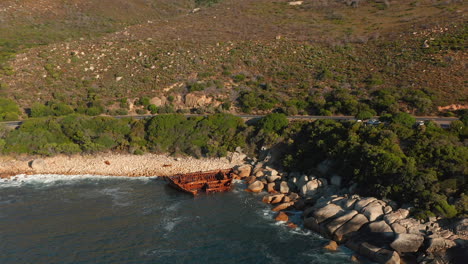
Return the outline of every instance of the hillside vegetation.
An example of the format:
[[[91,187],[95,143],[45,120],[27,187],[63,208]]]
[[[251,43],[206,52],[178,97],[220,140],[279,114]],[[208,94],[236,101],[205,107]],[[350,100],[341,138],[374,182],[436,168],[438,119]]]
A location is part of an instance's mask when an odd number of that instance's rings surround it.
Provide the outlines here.
[[[38,1],[1,1],[0,6],[0,65],[0,94],[17,102],[24,111],[23,117],[29,114],[34,103],[48,107],[59,104],[69,105],[75,112],[93,114],[108,113],[113,114],[184,111],[210,113],[223,111],[253,113],[284,112],[288,114],[343,114],[367,116],[402,111],[421,115],[436,114],[439,106],[453,104],[466,105],[468,96],[465,74],[467,27],[463,13],[467,10],[464,1],[340,1],[336,0],[304,1],[302,5],[292,6],[286,1],[248,0],[171,0],[141,0],[113,1],[79,0],[72,1],[42,0]]]

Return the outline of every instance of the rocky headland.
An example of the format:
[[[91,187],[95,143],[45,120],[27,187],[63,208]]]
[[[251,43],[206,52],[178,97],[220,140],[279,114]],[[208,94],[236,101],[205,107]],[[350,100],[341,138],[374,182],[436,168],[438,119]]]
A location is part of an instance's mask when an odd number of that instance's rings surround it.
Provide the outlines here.
[[[247,191],[257,193],[267,192],[263,197],[264,202],[272,205],[272,210],[278,212],[276,220],[286,222],[288,226],[297,227],[289,221],[288,214],[292,210],[302,211],[303,226],[332,241],[325,248],[333,251],[338,249],[338,245],[343,245],[353,250],[358,254],[378,263],[460,263],[467,257],[468,247],[468,219],[461,219],[457,221],[450,221],[433,217],[427,221],[423,221],[410,217],[410,207],[400,208],[394,201],[382,200],[372,197],[362,197],[354,193],[356,186],[349,188],[341,188],[341,176],[335,175],[327,179],[311,175],[307,175],[297,172],[288,173],[275,170],[263,162],[253,162],[237,168],[236,172],[239,178],[243,179],[248,185]],[[359,260],[358,256],[351,256],[354,261]]]

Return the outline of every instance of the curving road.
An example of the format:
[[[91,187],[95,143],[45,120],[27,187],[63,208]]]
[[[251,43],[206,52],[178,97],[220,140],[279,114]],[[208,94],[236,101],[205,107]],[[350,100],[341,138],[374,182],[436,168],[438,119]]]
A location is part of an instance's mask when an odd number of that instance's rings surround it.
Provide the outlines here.
[[[312,121],[320,119],[339,120],[358,120],[353,116],[312,116],[308,115],[306,116],[288,116],[287,118],[290,120],[307,120]],[[459,119],[455,117],[449,117],[427,116],[415,116],[416,121],[432,121],[440,125],[449,125],[453,121]],[[143,119],[152,117],[158,115],[130,115],[128,116],[109,116],[116,118],[126,118],[128,117],[138,119]],[[2,124],[10,128],[15,128],[21,125],[24,121],[10,121],[8,122],[0,122]],[[247,120],[261,118],[266,115],[234,115]],[[184,114],[188,117],[193,116],[206,116],[203,114]]]

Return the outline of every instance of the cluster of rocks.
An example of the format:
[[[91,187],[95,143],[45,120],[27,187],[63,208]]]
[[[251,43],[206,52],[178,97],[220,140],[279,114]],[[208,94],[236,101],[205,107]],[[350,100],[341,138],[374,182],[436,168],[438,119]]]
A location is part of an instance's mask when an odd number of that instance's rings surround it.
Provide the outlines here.
[[[413,218],[408,218],[409,210],[396,207],[392,202],[386,202],[372,197],[346,196],[331,195],[333,196],[321,197],[311,206],[306,208],[304,212],[304,226],[317,232],[323,236],[331,239],[371,259],[380,263],[400,263],[400,256],[404,256],[417,261],[419,263],[432,261],[445,255],[446,250],[455,247],[459,242],[462,247],[466,243],[452,232],[441,228],[434,220],[423,223]]]
[[[258,193],[266,191],[268,193],[263,198],[263,202],[271,204],[273,211],[279,212],[276,218],[279,221],[288,221],[288,217],[284,210],[289,209],[303,210],[304,227],[312,230],[349,248],[370,259],[379,263],[401,263],[400,257],[420,263],[445,263],[447,259],[446,251],[451,248],[459,247],[463,248],[467,247],[466,237],[457,235],[450,231],[441,228],[435,218],[431,219],[425,223],[409,217],[409,209],[398,208],[394,202],[381,200],[371,197],[364,197],[346,194],[347,190],[340,188],[341,178],[335,175],[328,179],[294,173],[279,172],[259,162],[255,165],[242,165],[236,169],[236,176],[247,183],[247,191]],[[468,224],[465,220],[464,228],[468,228]],[[287,224],[296,227],[291,222]]]

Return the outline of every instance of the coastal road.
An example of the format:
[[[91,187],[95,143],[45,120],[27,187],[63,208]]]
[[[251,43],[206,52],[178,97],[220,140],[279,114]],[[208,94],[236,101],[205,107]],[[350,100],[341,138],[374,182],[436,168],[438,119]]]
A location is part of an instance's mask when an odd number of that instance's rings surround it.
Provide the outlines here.
[[[305,116],[288,116],[287,118],[292,121],[295,120],[305,120],[312,121],[320,119],[339,120],[358,120],[353,116],[312,116],[309,115]],[[416,121],[432,121],[440,125],[444,126],[448,125],[453,121],[459,119],[455,117],[449,117],[427,116],[415,116]],[[9,128],[13,129],[21,125],[24,121],[11,121],[7,122],[0,122],[0,126],[2,124]],[[126,118],[128,117],[138,119],[143,119],[150,118],[158,115],[130,115],[128,116],[110,116],[117,118]],[[256,119],[264,117],[266,115],[235,115],[241,118],[247,120]],[[188,117],[195,116],[206,116],[203,114],[184,114]]]

